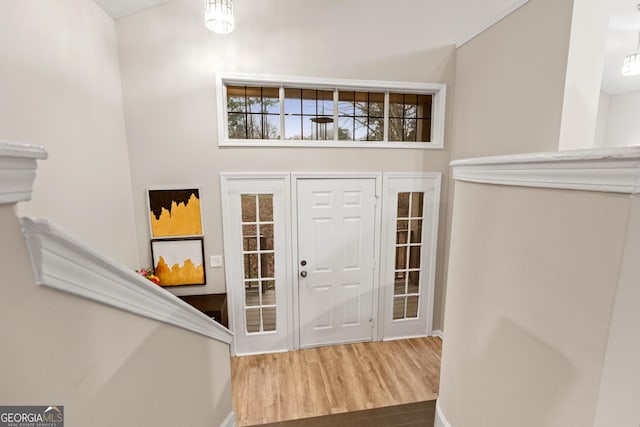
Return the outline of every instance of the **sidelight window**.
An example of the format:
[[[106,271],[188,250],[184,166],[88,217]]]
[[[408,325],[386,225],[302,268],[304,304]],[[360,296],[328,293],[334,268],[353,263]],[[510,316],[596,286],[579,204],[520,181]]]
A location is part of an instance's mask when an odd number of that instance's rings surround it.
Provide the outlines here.
[[[276,330],[276,294],[274,237],[273,194],[241,194],[242,212],[242,231],[244,304],[246,333],[272,332]]]

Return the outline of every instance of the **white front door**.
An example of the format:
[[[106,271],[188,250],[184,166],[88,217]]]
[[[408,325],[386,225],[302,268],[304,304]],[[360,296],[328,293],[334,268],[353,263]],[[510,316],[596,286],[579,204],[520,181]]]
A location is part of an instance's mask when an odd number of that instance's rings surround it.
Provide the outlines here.
[[[376,179],[353,179],[297,179],[297,215],[298,255],[297,264],[299,308],[300,346],[305,347],[345,342],[368,341],[373,338],[375,242]]]

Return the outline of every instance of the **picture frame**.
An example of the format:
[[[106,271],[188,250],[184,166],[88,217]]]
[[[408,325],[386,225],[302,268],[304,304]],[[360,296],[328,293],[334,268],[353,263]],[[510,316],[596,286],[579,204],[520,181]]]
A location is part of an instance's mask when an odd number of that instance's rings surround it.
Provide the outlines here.
[[[202,236],[194,238],[177,238],[157,239],[151,240],[151,249],[154,273],[158,277],[160,281],[159,285],[164,287],[206,285],[206,274],[204,262],[204,245]]]
[[[200,201],[200,189],[196,187],[185,187],[171,188],[153,188],[147,189],[147,193],[149,229],[151,239],[165,239],[195,236],[203,236],[204,234]]]

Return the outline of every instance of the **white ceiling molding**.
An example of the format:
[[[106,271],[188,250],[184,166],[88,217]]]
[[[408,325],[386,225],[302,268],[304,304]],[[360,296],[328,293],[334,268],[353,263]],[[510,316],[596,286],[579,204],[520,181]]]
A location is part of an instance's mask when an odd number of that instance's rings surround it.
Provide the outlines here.
[[[170,0],[95,0],[96,3],[110,16],[115,20],[119,19],[145,9],[157,6],[168,2]]]
[[[11,203],[30,200],[37,167],[37,159],[47,159],[47,153],[43,147],[33,145],[2,141],[0,141],[0,204]]]
[[[504,9],[495,14],[488,22],[480,22],[478,26],[469,28],[462,36],[457,39],[456,47],[460,47],[475,37],[500,21],[524,5],[531,0],[517,0]]]
[[[230,344],[233,336],[229,330],[164,289],[87,246],[65,231],[46,220],[38,220],[26,217],[21,219],[23,233],[26,240],[36,284],[79,296],[83,298],[108,305],[134,314],[176,326],[225,343]]]
[[[577,150],[480,158],[454,161],[451,164],[455,180],[490,184],[595,191],[635,194],[640,192],[640,146],[633,146],[591,150]]]

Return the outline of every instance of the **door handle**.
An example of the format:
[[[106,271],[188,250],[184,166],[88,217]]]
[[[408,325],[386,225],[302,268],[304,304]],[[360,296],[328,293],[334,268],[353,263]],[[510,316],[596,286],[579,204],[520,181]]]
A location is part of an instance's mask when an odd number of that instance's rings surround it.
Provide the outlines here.
[[[304,271],[304,270],[300,272],[300,276],[304,278],[307,277],[307,271]]]

